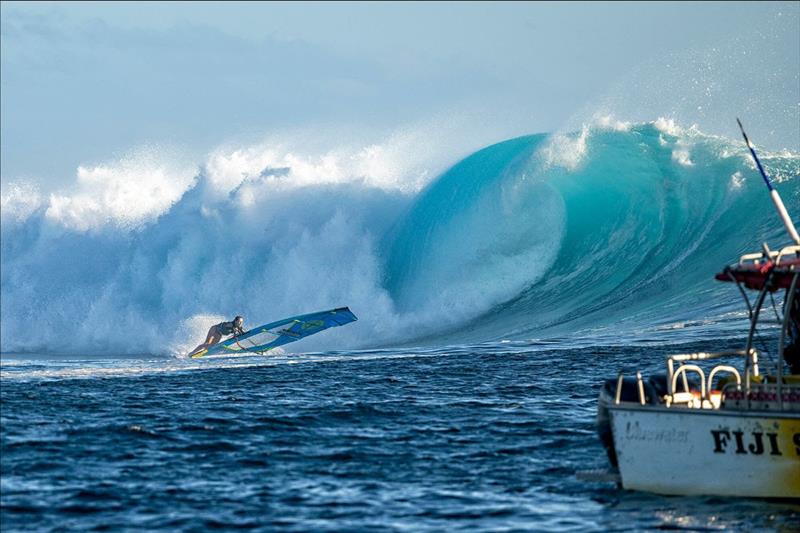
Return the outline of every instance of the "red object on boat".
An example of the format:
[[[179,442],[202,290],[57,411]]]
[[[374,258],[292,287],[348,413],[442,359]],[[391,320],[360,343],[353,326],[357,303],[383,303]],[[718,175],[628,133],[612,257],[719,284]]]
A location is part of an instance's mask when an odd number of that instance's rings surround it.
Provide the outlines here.
[[[800,257],[784,258],[776,265],[771,259],[762,263],[756,262],[741,263],[727,267],[721,272],[715,275],[715,279],[728,282],[737,281],[749,289],[762,290],[769,279],[768,291],[773,292],[780,289],[789,289],[793,277],[800,269]]]

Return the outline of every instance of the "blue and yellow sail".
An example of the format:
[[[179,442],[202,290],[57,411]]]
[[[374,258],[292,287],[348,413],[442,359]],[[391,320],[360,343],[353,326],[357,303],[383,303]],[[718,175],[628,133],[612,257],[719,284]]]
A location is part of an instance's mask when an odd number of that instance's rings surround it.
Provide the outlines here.
[[[275,348],[301,339],[320,332],[331,327],[341,326],[357,320],[356,316],[346,307],[295,316],[253,328],[242,335],[223,341],[191,356],[195,358],[206,356],[245,353],[263,354]]]

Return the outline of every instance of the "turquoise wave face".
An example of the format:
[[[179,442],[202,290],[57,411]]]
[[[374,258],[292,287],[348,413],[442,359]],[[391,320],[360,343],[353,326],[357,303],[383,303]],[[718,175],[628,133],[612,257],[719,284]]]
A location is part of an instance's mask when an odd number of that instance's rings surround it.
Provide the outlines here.
[[[552,185],[531,173],[530,155],[546,138],[542,135],[518,138],[483,149],[454,166],[428,187],[383,240],[384,282],[400,311],[409,312],[415,309],[438,309],[441,313],[468,316],[476,308],[499,304],[516,296],[550,266],[559,248],[563,230],[564,208],[562,199]]]
[[[349,306],[361,319],[333,335],[319,334],[299,349],[337,349],[396,343],[460,343],[512,339],[588,337],[598,342],[634,342],[669,335],[672,328],[682,328],[681,339],[740,332],[743,308],[733,287],[713,282],[713,273],[765,242],[776,248],[788,239],[743,143],[680,129],[663,121],[611,129],[591,128],[567,135],[529,135],[486,147],[453,166],[415,196],[357,181],[286,187],[287,178],[264,173],[221,195],[203,172],[164,213],[133,229],[95,222],[89,230],[62,225],[32,200],[15,207],[4,198],[1,248],[0,350],[14,351],[114,353],[173,352],[198,344],[213,321],[240,314],[256,324],[319,309]],[[787,152],[761,154],[791,214],[800,215],[800,154]],[[10,213],[27,213],[12,220]]]
[[[481,293],[488,308],[476,319],[458,326],[442,337],[451,340],[481,340],[569,335],[578,332],[612,338],[689,324],[716,325],[739,309],[738,293],[731,287],[715,286],[712,275],[743,253],[760,249],[761,242],[784,245],[788,239],[743,143],[643,124],[621,131],[597,129],[560,137],[529,136],[488,147],[459,163],[423,192],[386,240],[386,286],[401,305],[412,307],[443,298],[437,305],[460,312],[459,294]],[[764,154],[789,210],[796,215],[800,210],[798,179],[800,160],[796,154]]]

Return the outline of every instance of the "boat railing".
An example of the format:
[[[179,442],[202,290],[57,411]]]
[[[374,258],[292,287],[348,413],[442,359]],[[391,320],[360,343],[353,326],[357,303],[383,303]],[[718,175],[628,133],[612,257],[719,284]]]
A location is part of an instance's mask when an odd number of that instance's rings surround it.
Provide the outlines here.
[[[741,372],[733,366],[722,364],[714,366],[709,372],[707,381],[705,371],[700,365],[687,363],[689,361],[700,361],[732,357],[743,358],[748,353],[744,350],[735,350],[733,351],[688,353],[671,355],[667,358],[668,382],[669,387],[665,399],[666,406],[679,405],[698,408],[720,408],[723,396],[720,390],[714,390],[714,379],[719,373],[724,372],[730,374],[735,378],[737,387],[741,388],[742,380]],[[700,378],[700,384],[699,391],[691,391],[688,383],[687,372],[693,372],[698,374]],[[746,368],[758,369],[758,355],[755,349],[750,349],[749,354],[750,364]],[[677,392],[678,378],[682,378],[683,392]],[[677,362],[679,366],[676,371],[675,367]]]
[[[751,374],[748,380],[744,379],[740,370],[733,366],[725,364],[718,364],[707,370],[692,361],[712,360],[727,357],[743,357],[746,353],[744,349],[734,351],[688,353],[671,355],[667,359],[668,374],[666,382],[667,392],[660,399],[666,407],[675,407],[701,409],[766,410],[783,411],[796,411],[800,409],[800,383],[790,384],[784,383],[785,379]],[[644,405],[649,402],[641,372],[636,372],[636,379],[639,404]],[[624,377],[622,373],[618,375],[615,404],[621,404],[621,400]],[[696,374],[700,381],[690,385],[689,374]],[[750,355],[751,361],[757,361],[757,352],[751,348]]]
[[[678,354],[674,354],[667,357],[667,364],[668,376],[672,381],[672,377],[675,373],[675,364],[683,365],[688,361],[699,361],[724,358],[727,357],[737,357],[741,358],[746,356],[747,352],[744,350],[730,350],[732,351],[710,352],[702,352]],[[750,363],[757,369],[758,355],[756,349],[750,349]],[[684,375],[684,390],[688,390],[688,384]],[[675,391],[674,386],[668,391],[671,393]],[[730,366],[722,365],[728,368]]]
[[[726,372],[734,376],[736,381],[735,383],[727,383],[723,385],[723,389],[730,385],[735,385],[736,389],[741,389],[742,381],[741,375],[738,370],[734,367],[726,365],[719,365],[714,367],[709,374],[707,394],[711,397],[714,378],[719,372]]]
[[[667,401],[668,406],[675,404],[686,404],[690,406],[703,407],[707,401],[707,397],[705,385],[705,375],[703,370],[700,366],[693,364],[681,364],[676,372],[668,376],[669,390]],[[695,405],[698,400],[693,392],[689,389],[687,375],[690,371],[698,374],[700,381],[699,394],[700,392],[699,405]],[[682,375],[685,386],[683,392],[675,392],[677,388],[677,381]]]
[[[765,251],[746,254],[741,256],[738,264],[741,266],[749,263],[757,267],[765,260],[771,260],[776,266],[780,266],[786,259],[790,259],[795,260],[800,254],[800,245],[790,245],[784,247],[779,250],[771,251]]]
[[[731,365],[719,364],[710,369],[706,378],[706,370],[694,362],[731,357],[743,358],[747,353],[744,349],[734,351],[689,353],[672,355],[667,358],[666,394],[660,399],[667,407],[678,406],[694,408],[716,409],[720,407],[723,396],[723,392],[714,388],[714,380],[722,373],[731,375],[735,382],[728,383],[722,382],[722,390],[731,385],[737,390],[742,390],[743,377],[739,370]],[[639,404],[645,405],[647,400],[641,372],[636,372],[636,378]],[[615,404],[621,403],[623,383],[623,374],[619,373],[615,397]],[[758,356],[756,350],[750,349],[750,368],[758,369],[757,362]],[[699,386],[691,387],[688,376],[691,372],[699,377]]]

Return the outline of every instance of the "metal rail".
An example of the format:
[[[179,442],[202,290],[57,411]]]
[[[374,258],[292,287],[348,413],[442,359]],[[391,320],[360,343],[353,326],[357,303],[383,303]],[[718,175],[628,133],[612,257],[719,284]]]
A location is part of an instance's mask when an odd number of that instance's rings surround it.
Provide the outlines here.
[[[800,271],[793,276],[792,282],[784,303],[784,317],[780,335],[778,354],[777,372],[778,396],[779,408],[783,411],[783,376],[784,354],[786,335],[790,326],[791,311],[794,300],[795,294],[800,276]]]

